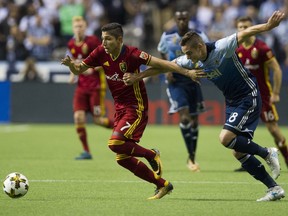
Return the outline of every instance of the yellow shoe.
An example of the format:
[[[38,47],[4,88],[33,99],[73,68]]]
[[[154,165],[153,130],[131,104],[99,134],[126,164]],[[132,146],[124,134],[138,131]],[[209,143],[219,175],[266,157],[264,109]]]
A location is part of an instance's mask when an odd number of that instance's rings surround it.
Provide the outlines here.
[[[171,193],[173,189],[173,185],[170,182],[166,181],[164,185],[165,186],[158,189],[156,189],[155,194],[154,196],[148,198],[148,200],[151,200],[160,199],[164,196]]]
[[[200,167],[198,163],[197,162],[193,163],[191,159],[188,159],[187,162],[187,166],[190,171],[195,172],[200,172]]]
[[[150,149],[157,154],[156,155],[151,161],[149,161],[150,166],[151,166],[154,173],[156,179],[157,179],[161,178],[162,174],[162,163],[160,159],[160,151],[156,149]]]

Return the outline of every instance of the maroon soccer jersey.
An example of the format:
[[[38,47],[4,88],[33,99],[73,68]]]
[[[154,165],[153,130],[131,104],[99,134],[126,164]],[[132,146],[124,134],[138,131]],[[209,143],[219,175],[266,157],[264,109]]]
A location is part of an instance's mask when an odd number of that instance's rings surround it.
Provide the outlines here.
[[[236,50],[241,61],[245,66],[247,68],[251,71],[256,78],[258,83],[261,95],[262,101],[262,105],[261,118],[263,122],[278,121],[279,117],[275,105],[270,103],[270,99],[272,92],[272,88],[269,73],[269,67],[265,64],[274,57],[273,53],[269,47],[262,40],[256,39],[253,45],[247,48],[243,47],[241,44],[237,50]]]
[[[123,45],[120,55],[116,59],[112,59],[111,55],[106,53],[102,45],[101,45],[90,54],[83,62],[85,64],[90,67],[102,66],[105,72],[107,82],[110,90],[115,102],[115,107],[116,111],[123,108],[132,107],[136,110],[143,111],[147,110],[148,106],[148,100],[145,85],[143,81],[138,82],[130,86],[126,86],[123,81],[123,76],[125,72],[138,73],[140,72],[140,65],[149,63],[151,56],[135,47],[127,46]]]
[[[75,39],[73,37],[68,43],[68,47],[70,52],[75,60],[76,61],[80,62],[84,59],[96,48],[100,45],[101,45],[101,41],[95,36],[86,36],[84,40],[85,41],[79,42],[81,43],[76,43]],[[98,72],[93,69],[88,69],[84,74],[80,74],[79,76],[78,83],[78,87],[84,90],[91,91],[95,90],[96,89],[105,88],[105,77],[103,72]]]
[[[247,48],[244,48],[241,44],[237,50],[238,55],[245,67],[249,69],[256,78],[260,89],[261,95],[266,95],[270,96],[272,91],[271,87],[271,83],[269,77],[269,70],[265,63],[266,62],[273,58],[274,56],[270,48],[262,41],[258,39],[256,39],[254,43],[251,47]]]

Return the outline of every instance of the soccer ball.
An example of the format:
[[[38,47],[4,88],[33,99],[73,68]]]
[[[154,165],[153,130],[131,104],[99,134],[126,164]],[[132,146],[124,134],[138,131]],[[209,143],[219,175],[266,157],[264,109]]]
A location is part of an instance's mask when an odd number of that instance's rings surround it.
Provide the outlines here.
[[[14,198],[18,198],[22,197],[28,192],[29,186],[28,179],[22,174],[17,172],[13,172],[6,176],[6,177],[3,183],[3,189],[4,191],[9,197]]]

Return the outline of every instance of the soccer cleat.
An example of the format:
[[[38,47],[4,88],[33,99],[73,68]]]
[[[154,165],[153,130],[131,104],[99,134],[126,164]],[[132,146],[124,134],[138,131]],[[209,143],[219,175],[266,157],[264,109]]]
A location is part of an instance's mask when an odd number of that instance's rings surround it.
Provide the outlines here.
[[[76,160],[88,160],[92,159],[92,155],[89,153],[85,151],[83,152],[79,155],[79,156],[74,159]]]
[[[171,193],[173,189],[173,185],[170,182],[166,181],[164,185],[164,187],[159,188],[155,190],[155,195],[151,197],[148,198],[148,200],[151,200],[160,199],[164,196]]]
[[[280,200],[280,199],[285,197],[285,191],[279,186],[275,186],[267,190],[267,192],[265,196],[261,198],[257,199],[257,201],[273,201]]]
[[[154,159],[150,160],[149,163],[152,168],[153,171],[155,176],[157,179],[161,178],[162,174],[162,163],[160,159],[160,151],[156,149],[150,149],[157,154],[155,155]]]
[[[192,171],[193,172],[200,172],[200,167],[198,163],[197,162],[193,163],[191,159],[189,158],[188,157],[187,164],[188,169]]]
[[[270,168],[270,171],[271,169],[273,179],[275,179],[275,180],[279,177],[280,173],[280,165],[278,157],[278,149],[274,147],[270,148],[268,148],[269,153],[265,160]]]
[[[235,169],[234,172],[245,172],[246,170],[242,167]]]

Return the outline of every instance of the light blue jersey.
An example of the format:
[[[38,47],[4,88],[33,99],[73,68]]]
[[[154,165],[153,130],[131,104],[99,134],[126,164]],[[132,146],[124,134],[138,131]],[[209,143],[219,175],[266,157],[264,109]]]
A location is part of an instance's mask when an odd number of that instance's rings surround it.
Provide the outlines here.
[[[233,132],[236,134],[247,134],[244,136],[252,137],[257,126],[260,114],[261,102],[260,94],[258,94],[258,89],[256,79],[248,69],[245,69],[235,51],[238,45],[237,40],[237,35],[236,33],[232,35],[224,38],[212,43],[206,43],[207,49],[207,56],[206,60],[197,62],[197,68],[203,68],[208,76],[207,78],[213,82],[224,94],[226,101],[226,120],[224,128]],[[176,59],[177,64],[188,69],[193,69],[195,66],[190,59],[187,59],[186,54]]]
[[[190,115],[197,115],[205,110],[204,105],[202,92],[200,87],[198,83],[194,82],[193,80],[186,76],[174,72],[173,75],[174,80],[175,81],[168,83],[167,94],[169,101],[171,105],[168,113],[171,114],[176,113],[183,109],[188,107]],[[182,38],[178,33],[177,28],[168,32],[163,33],[157,48],[159,52],[167,55],[168,60],[173,60],[178,57],[184,55],[181,49],[180,42]],[[207,37],[203,32],[197,31],[198,34],[202,37],[204,41],[208,41]]]
[[[183,53],[181,49],[180,42],[182,38],[178,33],[177,28],[175,28],[170,31],[164,32],[162,35],[159,43],[157,49],[160,53],[167,55],[167,59],[170,61],[182,55],[183,55]],[[174,77],[176,81],[188,83],[192,83],[191,79],[178,73],[173,73],[173,77]],[[208,37],[203,32],[197,31],[196,31],[198,35],[200,35],[204,42],[208,42]]]
[[[243,97],[248,95],[255,96],[257,95],[257,86],[255,77],[243,66],[235,51],[238,45],[237,40],[237,35],[236,33],[232,35],[224,38],[212,43],[206,43],[208,55],[206,60],[197,62],[197,68],[203,68],[208,75],[208,79],[212,81],[223,93],[227,101],[233,100],[237,100]],[[190,69],[196,68],[190,59],[187,59],[186,54],[176,59],[177,64],[185,68]]]

